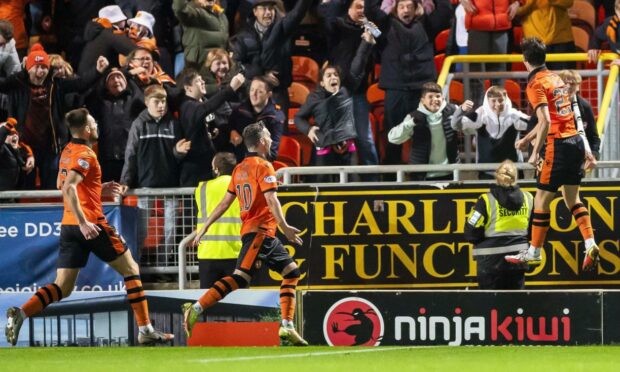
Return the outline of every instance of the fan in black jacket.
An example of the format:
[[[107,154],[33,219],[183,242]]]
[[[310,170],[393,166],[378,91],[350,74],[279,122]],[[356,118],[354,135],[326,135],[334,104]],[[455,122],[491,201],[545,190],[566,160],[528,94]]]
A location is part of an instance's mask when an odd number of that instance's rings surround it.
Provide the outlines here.
[[[292,39],[297,27],[312,4],[313,0],[298,0],[294,8],[283,17],[276,14],[275,8],[276,0],[253,0],[253,17],[248,18],[248,24],[236,35],[231,40],[231,48],[233,52],[233,57],[237,63],[243,64],[247,79],[251,79],[256,76],[269,75],[274,75],[280,82],[279,86],[274,90],[274,99],[276,103],[282,106],[285,116],[287,116],[289,103],[288,88],[292,81]]]
[[[96,65],[91,66],[91,70],[78,78],[66,79],[55,77],[50,72],[50,62],[49,57],[40,44],[34,44],[26,60],[25,69],[6,78],[0,78],[0,92],[8,94],[8,115],[15,118],[19,124],[17,128],[21,138],[32,147],[37,163],[42,189],[55,189],[58,170],[58,155],[68,139],[68,130],[64,123],[64,102],[66,95],[75,92],[83,92],[90,88],[104,70],[108,67],[109,63],[105,57],[100,56]],[[34,178],[29,186],[34,187]]]
[[[132,79],[128,79],[119,68],[113,68],[89,95],[86,99],[86,104],[91,114],[99,124],[98,155],[102,170],[102,182],[119,181],[125,160],[125,151],[129,133],[132,123],[145,108],[143,92]]]
[[[350,93],[356,89],[365,75],[364,67],[375,41],[370,32],[366,30],[362,35],[363,39],[352,62],[349,76],[341,77],[343,81],[351,82],[349,86],[341,86],[341,78],[338,67],[333,65],[328,65],[320,71],[320,86],[310,94],[295,116],[295,124],[299,131],[307,135],[317,148],[317,165],[352,165],[354,160],[352,154],[355,150],[355,140],[357,136],[355,128],[353,110],[353,101]],[[310,117],[314,117],[316,125],[312,126],[309,121]]]
[[[99,55],[105,56],[113,67],[119,67],[119,55],[127,55],[138,46],[125,34],[124,30],[118,30],[106,19],[99,18],[88,23],[85,28],[83,38],[86,43],[82,52],[80,62],[78,68],[78,73],[82,74],[90,68],[96,61]]]
[[[242,74],[238,74],[232,78],[230,84],[207,100],[205,99],[206,89],[205,82],[197,70],[187,68],[179,77],[178,82],[182,84],[186,94],[181,100],[179,122],[186,139],[190,141],[192,145],[190,150],[181,165],[180,186],[187,187],[196,187],[200,181],[212,179],[212,168],[211,163],[216,151],[212,138],[227,134],[225,129],[215,127],[212,123],[217,109],[227,101],[235,98],[235,93],[243,84],[245,80]]]
[[[250,85],[249,97],[241,103],[241,105],[234,109],[229,120],[231,130],[230,135],[230,142],[235,146],[234,151],[239,162],[246,156],[247,149],[243,142],[241,134],[246,127],[254,123],[262,123],[270,132],[272,141],[268,160],[272,161],[276,159],[279,149],[280,139],[284,130],[285,122],[285,116],[280,107],[272,99],[273,90],[272,86],[277,84],[277,80],[272,80],[266,77],[256,76],[252,81]]]

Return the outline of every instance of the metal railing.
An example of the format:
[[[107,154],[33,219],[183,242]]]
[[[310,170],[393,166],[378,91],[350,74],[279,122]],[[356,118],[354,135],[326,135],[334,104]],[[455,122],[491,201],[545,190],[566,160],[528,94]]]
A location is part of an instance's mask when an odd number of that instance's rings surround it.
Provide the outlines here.
[[[178,275],[179,287],[186,288],[188,281],[188,274],[198,274],[198,264],[195,248],[189,246],[196,223],[196,213],[193,188],[176,188],[174,189],[135,189],[129,191],[124,204],[131,198],[142,198],[138,224],[147,227],[147,236],[139,237],[140,265],[142,274],[159,274]],[[396,175],[396,182],[401,183],[406,182],[407,173],[438,171],[451,171],[455,181],[465,182],[462,176],[467,172],[494,171],[499,164],[484,164],[419,165],[367,166],[282,168],[276,173],[283,178],[285,186],[296,187],[292,183],[294,176],[325,174],[336,174],[340,176],[339,184],[344,184],[351,180],[350,174],[391,173]],[[62,198],[61,191],[0,191],[0,207],[22,207],[29,204],[10,202],[5,201],[27,198],[42,200],[39,204],[51,205],[44,200]],[[174,208],[174,229],[166,242],[164,221],[166,204]],[[620,169],[620,161],[606,161],[599,163],[599,169]],[[527,172],[534,170],[528,163],[518,163],[516,167]],[[472,180],[477,183],[490,181]],[[119,200],[110,204],[121,204]],[[336,188],[338,184],[330,184]],[[395,182],[382,182],[387,184]],[[57,201],[54,205],[60,205]]]
[[[471,178],[463,178],[465,172],[475,172],[494,171],[499,165],[499,163],[480,163],[476,164],[459,164],[437,165],[395,165],[373,166],[327,166],[315,167],[311,166],[303,167],[290,167],[282,168],[277,171],[277,176],[281,178],[284,185],[293,184],[296,179],[301,178],[294,176],[338,175],[338,184],[346,184],[350,183],[351,177],[361,174],[395,174],[396,182],[401,183],[407,181],[406,175],[412,173],[443,172],[450,172],[454,175],[452,181],[467,181],[476,180],[476,182],[485,182]],[[600,161],[591,177],[597,178],[597,172],[606,169],[614,169],[616,170],[620,168],[620,161]],[[524,179],[533,179],[533,173],[534,169],[529,163],[516,163],[517,170],[532,171]],[[435,183],[438,181],[426,181]]]

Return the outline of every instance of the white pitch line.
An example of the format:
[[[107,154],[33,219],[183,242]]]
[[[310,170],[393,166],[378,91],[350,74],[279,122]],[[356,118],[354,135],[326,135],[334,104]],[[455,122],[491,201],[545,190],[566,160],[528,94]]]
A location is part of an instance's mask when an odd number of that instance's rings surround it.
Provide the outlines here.
[[[195,360],[196,362],[205,363],[233,362],[240,361],[263,360],[274,359],[295,358],[319,356],[361,353],[393,351],[420,348],[432,348],[435,346],[408,346],[404,347],[380,347],[368,349],[345,350],[322,352],[314,352],[290,354],[274,355],[251,356],[245,357],[224,358],[202,359]]]

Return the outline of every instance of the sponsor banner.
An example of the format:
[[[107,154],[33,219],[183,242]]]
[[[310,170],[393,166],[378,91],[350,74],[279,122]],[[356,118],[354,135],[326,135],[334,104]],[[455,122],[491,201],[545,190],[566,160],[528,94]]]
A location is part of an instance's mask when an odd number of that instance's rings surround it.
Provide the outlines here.
[[[14,207],[0,208],[0,293],[36,291],[39,287],[54,281],[56,274],[56,264],[59,248],[60,226],[63,210],[61,206],[55,207],[47,206],[43,207]],[[76,290],[124,290],[123,277],[96,257],[91,257],[86,267],[81,270],[76,283]],[[125,240],[134,257],[138,257],[137,252],[137,214],[135,208],[124,206],[104,206],[104,212],[110,225],[116,227],[117,231]]]
[[[507,344],[524,345],[578,345],[617,342],[617,338],[610,337],[603,339],[603,334],[609,330],[620,328],[620,322],[617,317],[617,309],[602,307],[602,292],[540,292],[432,291],[365,291],[349,292],[327,291],[303,291],[301,303],[303,315],[303,336],[310,344],[325,344],[333,346],[423,345],[503,345]],[[613,297],[617,302],[620,298],[620,292],[606,292],[605,297]]]
[[[311,188],[289,187],[278,192],[287,221],[301,230],[302,246],[291,246],[281,234],[280,237],[299,265],[303,275],[301,286],[308,289],[354,289],[459,288],[476,287],[477,268],[473,255],[473,245],[465,241],[463,234],[467,215],[480,195],[488,191],[489,184],[469,184],[446,183],[426,185],[366,186]],[[527,288],[612,288],[620,285],[620,204],[618,197],[620,186],[616,183],[592,183],[582,188],[581,199],[589,211],[597,240],[601,249],[601,265],[593,272],[581,272],[584,248],[579,229],[559,195],[551,204],[551,226],[542,256],[543,263],[527,274],[526,282]],[[279,286],[279,275],[265,270],[252,282],[254,286]],[[524,184],[525,191],[535,192],[532,184]]]

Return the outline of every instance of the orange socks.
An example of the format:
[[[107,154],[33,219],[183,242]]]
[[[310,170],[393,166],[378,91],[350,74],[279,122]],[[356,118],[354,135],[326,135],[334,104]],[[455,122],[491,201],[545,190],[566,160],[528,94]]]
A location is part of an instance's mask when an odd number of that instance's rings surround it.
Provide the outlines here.
[[[125,277],[124,279],[126,287],[127,297],[133,310],[138,326],[145,326],[150,324],[148,306],[142,285],[139,275]]]
[[[582,203],[575,204],[571,210],[573,216],[579,227],[582,236],[584,240],[589,239],[593,239],[594,237],[591,221],[588,211]]]
[[[203,310],[208,308],[214,305],[232,291],[236,290],[241,287],[245,287],[247,285],[247,281],[239,275],[234,274],[231,276],[227,276],[215,282],[213,286],[202,296],[198,299],[198,303],[199,303]]]
[[[535,210],[532,212],[531,227],[531,240],[530,245],[536,248],[541,248],[545,241],[546,235],[549,229],[550,221],[550,211]]]
[[[59,302],[62,298],[62,292],[59,286],[54,283],[52,283],[40,288],[39,288],[35,294],[22,306],[22,309],[28,318],[39,313],[49,305],[54,302]]]
[[[296,303],[295,294],[296,287],[299,280],[299,276],[294,278],[283,278],[280,289],[280,302],[282,319],[287,321],[292,322],[294,315]]]

